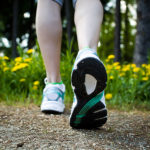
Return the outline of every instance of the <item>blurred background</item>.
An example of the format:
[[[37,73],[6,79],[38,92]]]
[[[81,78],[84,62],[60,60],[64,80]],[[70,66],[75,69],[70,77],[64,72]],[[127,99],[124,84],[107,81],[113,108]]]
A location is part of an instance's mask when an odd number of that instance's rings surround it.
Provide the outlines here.
[[[108,85],[106,91],[106,98],[111,106],[120,106],[124,103],[132,108],[137,107],[150,109],[150,83],[149,79],[150,75],[150,13],[150,0],[145,1],[141,0],[101,0],[104,7],[104,17],[100,35],[100,40],[98,44],[98,53],[100,57],[104,62],[106,66],[108,75]],[[0,100],[7,103],[18,102],[26,102],[40,104],[42,92],[44,85],[43,80],[45,77],[45,70],[41,56],[35,30],[35,20],[37,0],[32,0],[28,1],[22,0],[1,0],[0,11]],[[72,65],[78,50],[78,47],[76,35],[76,30],[74,24],[74,10],[71,0],[65,0],[61,15],[62,15],[63,36],[62,40],[61,71],[62,78],[67,87],[66,98],[66,102],[72,102],[72,96],[73,96],[70,84],[70,77]]]

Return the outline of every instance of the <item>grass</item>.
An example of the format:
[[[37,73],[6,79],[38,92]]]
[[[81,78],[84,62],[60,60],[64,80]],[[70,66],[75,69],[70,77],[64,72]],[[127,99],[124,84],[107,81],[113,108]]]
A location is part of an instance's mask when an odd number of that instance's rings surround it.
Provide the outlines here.
[[[18,103],[29,104],[33,103],[37,105],[40,105],[42,97],[42,91],[44,87],[45,69],[43,62],[38,45],[35,49],[31,49],[25,52],[19,46],[18,49],[20,56],[15,59],[11,59],[6,56],[0,57],[0,102],[5,103],[8,105],[12,105]],[[104,64],[105,64],[108,76],[107,88],[105,89],[106,102],[109,108],[123,109],[126,110],[137,109],[146,110],[150,110],[150,79],[149,81],[150,75],[150,64],[144,64],[140,67],[138,67],[134,64],[121,64],[118,62],[114,62],[114,55],[109,55],[104,61],[103,59]],[[67,53],[62,53],[61,58],[61,74],[62,80],[66,86],[65,104],[72,104],[73,94],[71,86],[71,81],[70,77],[71,77],[72,66],[75,59],[75,55],[71,52],[71,48],[65,52]]]

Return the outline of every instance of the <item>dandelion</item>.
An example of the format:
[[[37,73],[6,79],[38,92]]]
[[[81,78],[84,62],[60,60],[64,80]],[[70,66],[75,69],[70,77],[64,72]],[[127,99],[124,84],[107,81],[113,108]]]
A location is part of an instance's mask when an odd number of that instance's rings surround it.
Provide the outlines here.
[[[116,57],[114,55],[110,55],[109,54],[108,59],[114,59]]]
[[[38,88],[35,84],[33,87],[33,90],[37,90]]]
[[[109,70],[111,70],[112,69],[112,65],[108,65],[105,67]]]
[[[113,99],[112,98],[112,94],[111,93],[107,93],[105,97],[107,100]]]
[[[120,73],[119,76],[121,77],[125,76],[125,73]]]
[[[39,81],[35,81],[33,84],[35,86],[37,86],[41,83]]]
[[[20,64],[20,62],[16,62],[15,65],[16,66]]]
[[[21,63],[21,64],[14,66],[11,71],[14,72],[21,69],[25,68],[29,66],[27,63]]]
[[[120,70],[122,68],[120,66],[116,66],[115,68],[116,70]]]
[[[112,76],[110,76],[109,79],[113,80],[115,78]]]
[[[133,67],[133,72],[139,72],[140,70],[140,68],[139,67],[135,67],[134,69]]]
[[[5,56],[2,58],[5,60],[9,60],[9,57]]]
[[[117,66],[121,63],[118,62],[116,62],[112,64],[114,65],[112,66]]]
[[[2,61],[2,66],[5,66],[3,67],[7,66],[6,62],[4,61]]]
[[[146,68],[147,65],[146,64],[142,64],[142,67],[145,68]]]
[[[27,80],[23,78],[22,77],[19,81],[21,82],[25,82]]]
[[[22,61],[22,57],[16,57],[15,60],[15,62],[21,62]]]
[[[142,75],[144,76],[146,74],[145,71],[142,70]]]
[[[108,63],[109,61],[109,59],[104,60]]]
[[[20,69],[18,66],[14,66],[16,67],[13,67],[11,71],[14,72]]]
[[[124,66],[122,70],[124,72],[126,72],[130,70],[130,67],[128,66]]]
[[[32,54],[35,50],[34,49],[30,49],[25,53],[30,54]]]
[[[31,62],[32,60],[32,58],[28,58],[24,59],[24,62]]]
[[[8,67],[4,67],[3,70],[5,72],[9,70],[9,68]]]
[[[146,81],[150,78],[147,77],[144,77],[143,76],[142,81]]]
[[[136,68],[136,64],[132,64],[130,65],[134,68]]]

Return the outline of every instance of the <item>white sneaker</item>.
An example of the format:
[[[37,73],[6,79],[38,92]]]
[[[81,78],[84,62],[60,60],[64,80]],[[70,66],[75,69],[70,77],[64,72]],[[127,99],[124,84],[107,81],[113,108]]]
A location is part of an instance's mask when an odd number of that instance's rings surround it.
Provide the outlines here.
[[[94,128],[99,127],[106,123],[107,119],[107,111],[105,103],[104,90],[106,86],[107,80],[107,76],[105,68],[103,64],[100,60],[95,51],[91,49],[87,48],[86,49],[79,51],[72,71],[72,77],[71,81],[72,83],[72,87],[74,91],[74,101],[72,107],[70,118],[70,125],[74,128]]]
[[[43,91],[43,97],[41,107],[41,111],[45,113],[54,114],[56,114],[63,113],[65,108],[64,102],[65,86],[62,82],[62,84],[55,84],[47,83],[46,79],[45,81],[46,85]]]

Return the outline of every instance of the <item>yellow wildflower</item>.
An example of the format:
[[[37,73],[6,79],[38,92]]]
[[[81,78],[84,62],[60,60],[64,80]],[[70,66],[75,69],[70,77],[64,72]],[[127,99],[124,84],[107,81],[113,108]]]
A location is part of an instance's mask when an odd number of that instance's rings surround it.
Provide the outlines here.
[[[35,50],[34,49],[30,49],[25,53],[30,54],[32,54]]]
[[[32,84],[35,86],[39,85],[41,83],[38,81],[36,81]]]
[[[111,70],[113,66],[112,65],[108,65],[106,66],[107,70]]]
[[[13,67],[11,71],[14,72],[20,69],[18,68],[20,67],[16,66],[14,67]]]
[[[37,90],[38,88],[35,84],[33,87],[33,90]]]
[[[146,81],[150,78],[146,77],[143,77],[142,80],[144,81]]]
[[[133,72],[139,72],[140,70],[140,68],[139,67],[135,67],[134,69],[133,67]]]
[[[27,63],[21,63],[21,64],[14,66],[11,71],[14,72],[18,70],[22,69],[29,66]]]
[[[15,60],[15,62],[21,62],[22,61],[22,57],[16,57]]]
[[[144,69],[147,65],[146,64],[142,64],[142,66]]]
[[[136,68],[136,64],[132,64],[130,65],[134,68]]]
[[[123,72],[129,71],[130,70],[130,66],[124,66],[122,69]]]
[[[18,81],[22,82],[25,82],[26,79],[23,78]]]
[[[109,61],[109,59],[104,60],[108,63]]]
[[[108,59],[114,59],[116,57],[114,55],[110,55],[109,54]]]
[[[112,64],[114,65],[112,66],[117,66],[121,63],[118,62],[116,62]]]
[[[142,70],[142,75],[144,76],[145,75],[145,71]]]
[[[112,80],[115,78],[112,76],[112,75],[108,78]]]
[[[28,58],[24,59],[24,62],[31,62],[32,60],[32,58]]]
[[[121,77],[125,76],[125,73],[120,73],[119,76]]]
[[[5,66],[7,65],[5,61],[2,61],[2,66],[6,67]]]
[[[5,72],[10,69],[8,67],[4,67],[3,70]]]
[[[146,69],[149,70],[150,70],[150,64],[148,64],[147,66],[146,64]]]
[[[112,98],[112,94],[111,93],[107,93],[105,97],[107,100],[113,99]]]
[[[116,70],[120,70],[121,68],[121,66],[116,66],[115,68]]]
[[[19,65],[20,69],[27,67],[28,66],[29,66],[27,63],[22,63]]]
[[[20,62],[16,62],[15,65],[16,66],[20,64]]]
[[[9,57],[5,56],[2,58],[5,60],[9,60]]]

